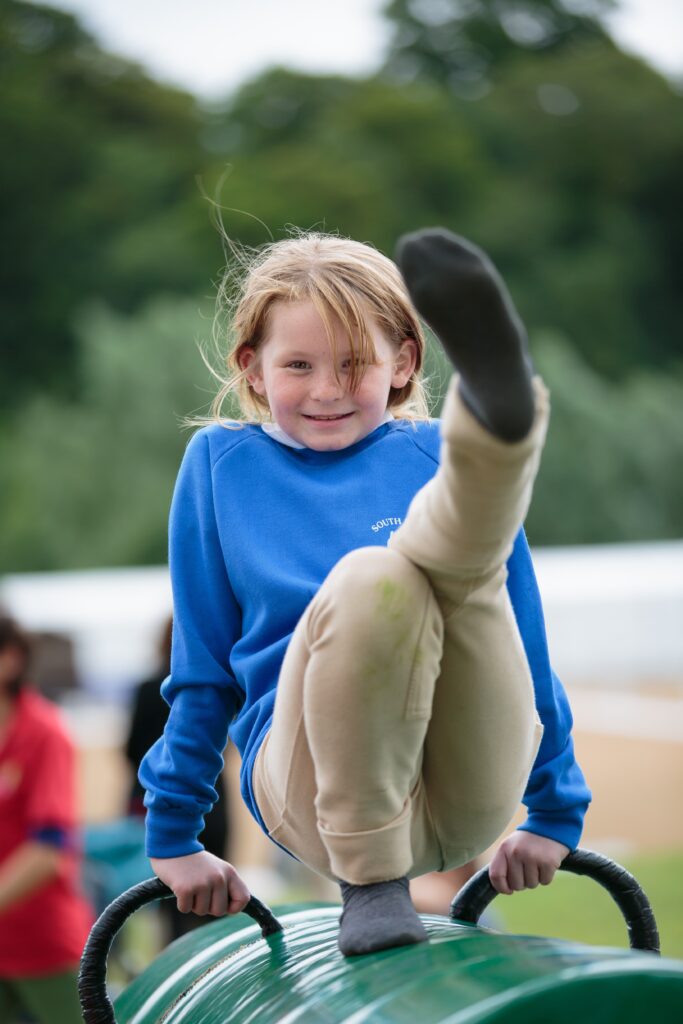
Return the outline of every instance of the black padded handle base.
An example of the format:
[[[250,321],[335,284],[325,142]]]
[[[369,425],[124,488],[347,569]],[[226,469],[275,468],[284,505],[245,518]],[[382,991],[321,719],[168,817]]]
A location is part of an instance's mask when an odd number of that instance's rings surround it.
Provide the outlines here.
[[[637,881],[625,868],[604,856],[589,850],[577,849],[568,855],[560,866],[560,870],[587,876],[602,885],[609,893],[618,906],[626,922],[631,948],[660,953],[660,942],[656,922],[650,903]],[[488,866],[475,874],[456,895],[451,905],[450,919],[476,924],[483,912],[498,894],[491,883]]]
[[[126,891],[109,905],[94,924],[82,955],[78,983],[79,994],[84,1024],[116,1024],[113,1008],[106,991],[106,968],[107,958],[114,938],[126,920],[137,910],[148,903],[173,896],[173,891],[158,878],[150,878]],[[243,911],[260,926],[262,935],[266,937],[282,931],[282,926],[269,909],[253,895]]]

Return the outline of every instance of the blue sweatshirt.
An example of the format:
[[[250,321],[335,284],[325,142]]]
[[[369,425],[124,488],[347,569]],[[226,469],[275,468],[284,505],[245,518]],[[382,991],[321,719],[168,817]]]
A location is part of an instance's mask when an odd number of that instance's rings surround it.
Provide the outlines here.
[[[415,493],[433,476],[438,465],[440,441],[438,421],[412,423],[396,420],[383,424],[360,442],[339,451],[325,452],[287,447],[255,424],[232,430],[217,425],[200,430],[189,443],[178,477],[171,508],[169,553],[174,605],[174,626],[170,674],[161,690],[171,709],[164,735],[150,750],[140,767],[140,780],[147,793],[147,853],[155,857],[170,857],[199,852],[203,818],[217,798],[214,784],[222,766],[228,736],[242,754],[241,789],[246,805],[263,828],[252,787],[252,767],[263,739],[271,725],[277,681],[288,642],[305,608],[337,561],[351,550],[368,545],[384,545],[402,520]],[[571,734],[572,718],[566,695],[550,666],[541,604],[526,538],[521,530],[508,563],[508,589],[534,681],[537,709],[546,730],[523,798],[529,814],[522,828],[576,847],[591,794],[575,759]]]

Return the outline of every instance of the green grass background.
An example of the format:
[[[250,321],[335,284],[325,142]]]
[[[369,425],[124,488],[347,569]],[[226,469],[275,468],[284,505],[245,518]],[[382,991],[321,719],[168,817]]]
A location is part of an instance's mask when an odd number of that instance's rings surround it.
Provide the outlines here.
[[[500,918],[505,929],[518,934],[533,934],[574,940],[593,945],[628,947],[627,930],[619,909],[602,887],[586,878],[559,872],[551,885],[518,893],[510,897],[498,896],[491,907]],[[660,934],[662,955],[683,959],[683,850],[666,853],[640,855],[623,861],[624,866],[633,874],[644,890],[653,908]]]

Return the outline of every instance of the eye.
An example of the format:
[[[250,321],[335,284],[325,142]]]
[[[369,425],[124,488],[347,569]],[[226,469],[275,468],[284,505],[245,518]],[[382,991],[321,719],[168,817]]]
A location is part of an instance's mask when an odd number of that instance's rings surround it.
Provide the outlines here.
[[[364,360],[359,357],[352,358],[348,358],[342,361],[342,369],[346,371],[350,370],[352,365],[357,368],[366,365]]]
[[[305,361],[301,360],[294,360],[287,363],[287,368],[298,370],[305,370],[309,368],[310,364]]]

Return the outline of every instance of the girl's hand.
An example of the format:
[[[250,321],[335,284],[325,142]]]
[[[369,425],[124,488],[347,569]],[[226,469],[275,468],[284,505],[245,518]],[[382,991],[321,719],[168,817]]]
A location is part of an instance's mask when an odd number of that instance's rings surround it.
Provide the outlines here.
[[[217,917],[235,914],[243,910],[250,898],[250,893],[242,879],[232,865],[206,851],[173,858],[151,858],[150,862],[156,875],[172,889],[177,899],[178,910],[183,913],[193,912],[199,916],[209,915]]]
[[[551,839],[525,831],[516,831],[503,841],[492,859],[489,870],[490,879],[493,886],[499,893],[510,895],[515,891],[550,884],[562,861],[570,852],[568,847]]]

